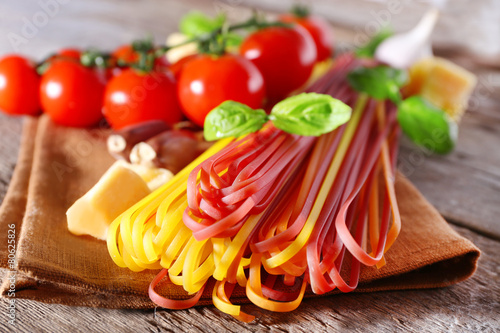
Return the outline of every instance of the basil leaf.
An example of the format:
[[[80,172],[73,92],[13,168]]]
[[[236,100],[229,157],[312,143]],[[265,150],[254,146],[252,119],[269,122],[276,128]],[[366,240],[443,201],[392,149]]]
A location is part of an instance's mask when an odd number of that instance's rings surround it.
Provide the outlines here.
[[[437,108],[419,96],[413,96],[403,101],[398,108],[397,118],[402,129],[407,136],[416,144],[424,147],[434,152],[441,154],[449,153],[454,147],[457,139],[458,131],[458,126],[445,112]]]
[[[210,112],[205,119],[204,126],[204,136],[207,141],[211,141],[228,137],[238,137],[258,130],[267,122],[268,117],[264,110],[261,109],[255,110],[242,103],[228,100],[222,103]]]
[[[198,11],[192,11],[185,15],[181,20],[179,24],[179,31],[185,35],[189,37],[194,37],[208,33],[212,32],[213,30],[221,28],[225,20],[225,15],[219,15],[215,18],[211,18],[207,16],[203,13]]]
[[[351,115],[351,108],[342,102],[328,95],[312,93],[304,93],[290,97],[276,104],[273,108],[269,117],[277,128],[290,133],[306,136],[317,136],[332,131],[349,120]]]
[[[352,88],[360,92],[363,92],[378,100],[390,99],[397,104],[401,102],[401,95],[399,91],[402,86],[408,81],[408,75],[405,70],[397,69],[383,65],[372,67],[373,68],[359,67],[351,71],[348,75],[348,81]]]
[[[373,58],[375,54],[377,48],[384,40],[393,35],[393,30],[387,27],[383,29],[376,35],[365,45],[355,50],[355,54],[357,57],[364,58]]]

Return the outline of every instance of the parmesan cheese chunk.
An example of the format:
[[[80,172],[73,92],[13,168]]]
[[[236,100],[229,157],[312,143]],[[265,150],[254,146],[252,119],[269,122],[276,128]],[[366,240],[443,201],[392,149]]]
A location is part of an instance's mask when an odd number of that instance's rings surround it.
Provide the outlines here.
[[[89,190],[86,194],[75,202],[68,210],[66,214],[69,231],[77,235],[89,235],[102,240],[106,240],[108,227],[118,216],[151,192],[146,182],[135,172],[121,162],[117,162],[110,167],[93,188]]]
[[[450,115],[454,120],[458,122],[466,110],[469,99],[474,88],[477,82],[475,75],[463,68],[446,59],[436,57],[432,57],[420,61],[414,64],[410,69],[410,81],[408,85],[405,89],[407,95],[419,94],[430,102]]]

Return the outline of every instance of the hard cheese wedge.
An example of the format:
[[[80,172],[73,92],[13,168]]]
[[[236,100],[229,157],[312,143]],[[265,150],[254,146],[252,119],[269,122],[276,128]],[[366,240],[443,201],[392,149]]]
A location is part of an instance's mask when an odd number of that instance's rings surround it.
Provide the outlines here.
[[[469,98],[477,82],[475,75],[450,61],[439,57],[431,57],[420,61],[414,64],[410,69],[410,81],[404,92],[409,96],[419,94],[434,105],[449,114],[454,121],[459,121],[466,109]]]
[[[107,236],[107,230],[112,221],[122,213],[151,192],[146,182],[135,172],[121,162],[116,162],[106,172],[92,189],[74,203],[67,211],[67,221],[69,231],[77,235],[90,235],[99,239],[105,240]]]

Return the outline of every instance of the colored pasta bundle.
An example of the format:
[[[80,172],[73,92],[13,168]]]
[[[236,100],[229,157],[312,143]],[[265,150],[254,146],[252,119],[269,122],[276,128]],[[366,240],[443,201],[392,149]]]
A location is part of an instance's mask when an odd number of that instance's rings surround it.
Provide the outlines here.
[[[397,238],[401,226],[394,188],[396,155],[400,131],[396,118],[396,107],[391,101],[378,101],[352,89],[347,80],[347,73],[363,65],[362,61],[347,54],[336,59],[330,71],[310,87],[309,91],[330,95],[353,107],[351,120],[333,131],[318,137],[301,136],[284,132],[269,122],[260,130],[237,139],[221,139],[163,186],[133,206],[113,222],[108,232],[108,248],[115,264],[136,271],[147,269],[162,269],[150,285],[149,296],[158,305],[173,309],[187,308],[197,303],[209,279],[216,279],[212,295],[214,305],[222,311],[244,321],[251,321],[254,317],[242,312],[239,305],[231,304],[230,297],[235,285],[243,287],[249,300],[260,307],[273,311],[291,311],[298,307],[309,285],[314,294],[324,294],[336,288],[344,292],[355,290],[362,265],[380,267],[385,264],[384,254]],[[154,289],[167,274],[172,283],[182,286],[192,298],[180,300],[164,298]]]

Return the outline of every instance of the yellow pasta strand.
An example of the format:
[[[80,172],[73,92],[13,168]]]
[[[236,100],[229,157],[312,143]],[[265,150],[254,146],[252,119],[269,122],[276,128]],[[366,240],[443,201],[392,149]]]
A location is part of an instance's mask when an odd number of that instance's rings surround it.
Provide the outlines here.
[[[213,274],[214,278],[221,281],[226,278],[229,267],[240,250],[243,245],[245,241],[249,236],[256,225],[264,214],[266,210],[257,215],[251,215],[238,232],[224,253]]]

